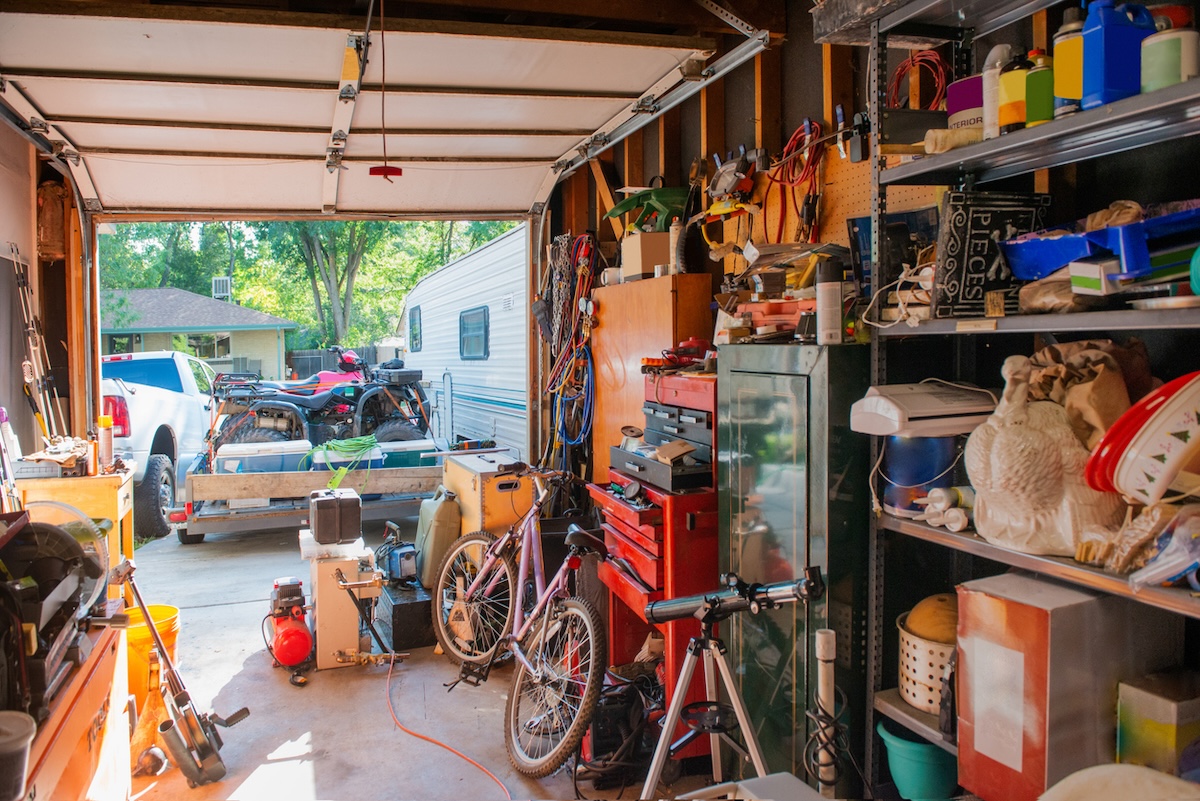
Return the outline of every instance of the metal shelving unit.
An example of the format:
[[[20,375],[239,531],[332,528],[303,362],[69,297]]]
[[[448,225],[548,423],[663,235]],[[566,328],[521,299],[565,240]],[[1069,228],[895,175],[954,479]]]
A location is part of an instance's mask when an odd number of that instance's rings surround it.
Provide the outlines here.
[[[991,544],[971,532],[956,533],[915,521],[885,515],[881,525],[884,529],[998,562],[1089,588],[1125,597],[1162,609],[1200,619],[1200,599],[1193,597],[1189,589],[1152,587],[1133,593],[1126,577],[1115,575],[1065,558],[1026,554]]]
[[[892,328],[875,330],[877,335],[884,338],[893,338],[926,335],[970,334],[1060,332],[1112,331],[1129,330],[1171,330],[1189,328],[1200,328],[1200,309],[1172,309],[1168,310],[1124,310],[1102,311],[1067,314],[1018,315],[996,318],[946,319],[922,321],[915,328],[901,324]]]
[[[1132,149],[1168,140],[1200,134],[1200,78],[1144,95],[1138,95],[1095,109],[933,156],[923,157],[908,163],[882,170],[880,181],[886,185],[917,184],[956,184],[970,177],[978,184]]]
[[[937,745],[948,752],[957,755],[957,746],[944,740],[940,731],[938,717],[932,714],[923,712],[911,706],[903,700],[898,689],[890,689],[874,693],[873,704],[875,710],[921,737]]]
[[[1200,83],[1199,79],[946,153],[888,167],[877,136],[872,137],[871,166],[872,263],[880,264],[889,185],[955,185],[964,187],[1138,148],[1170,139],[1200,134]],[[866,731],[871,732],[879,713],[949,751],[954,746],[942,740],[934,715],[923,716],[902,701],[897,690],[882,690],[885,676],[895,667],[882,665],[884,626],[884,543],[889,531],[975,556],[1135,600],[1200,620],[1200,601],[1185,590],[1149,588],[1134,595],[1125,579],[1064,559],[1028,555],[994,546],[972,534],[957,534],[911,521],[888,517],[873,522],[868,569],[870,588],[867,621],[867,679],[873,702],[867,714]],[[871,132],[881,132],[888,78],[886,52],[889,35],[897,40],[923,39],[952,42],[955,78],[974,73],[973,40],[1056,4],[1049,0],[913,0],[870,23],[871,67],[867,78]],[[990,335],[1029,333],[1183,329],[1200,330],[1200,310],[1124,310],[1073,314],[1027,315],[998,318],[934,320],[877,330],[872,345],[872,383],[888,383],[888,344],[892,340],[918,336]],[[872,782],[878,782],[879,768],[874,737],[868,737],[865,758]],[[880,454],[878,439],[872,446],[872,460]]]

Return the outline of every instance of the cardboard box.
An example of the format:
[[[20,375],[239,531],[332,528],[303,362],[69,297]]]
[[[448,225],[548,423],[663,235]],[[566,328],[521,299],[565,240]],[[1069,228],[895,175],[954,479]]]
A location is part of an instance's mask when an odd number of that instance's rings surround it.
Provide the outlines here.
[[[1176,666],[1182,657],[1183,618],[1128,599],[1077,588],[1019,572],[964,583],[958,587],[958,740],[959,782],[965,789],[989,801],[1034,801],[1048,788],[1077,769],[1113,762],[1116,748],[1116,711],[1118,682]]]
[[[1182,671],[1141,677],[1120,684],[1118,705],[1117,762],[1142,765],[1195,781],[1200,780],[1200,673]]]
[[[670,260],[670,232],[652,233],[628,233],[621,242],[621,278],[623,282],[649,277],[654,277],[656,265],[668,265]]]

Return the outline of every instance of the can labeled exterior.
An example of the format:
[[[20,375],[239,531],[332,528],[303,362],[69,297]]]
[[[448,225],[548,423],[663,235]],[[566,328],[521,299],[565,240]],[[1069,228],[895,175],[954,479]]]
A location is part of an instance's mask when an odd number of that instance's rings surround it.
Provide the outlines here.
[[[1082,9],[1070,6],[1064,13],[1064,22],[1055,35],[1053,41],[1053,58],[1054,118],[1069,116],[1080,110],[1083,91],[1083,66]]]
[[[954,82],[948,86],[946,104],[948,116],[948,125],[949,129],[968,128],[983,128],[983,75],[973,75]]]

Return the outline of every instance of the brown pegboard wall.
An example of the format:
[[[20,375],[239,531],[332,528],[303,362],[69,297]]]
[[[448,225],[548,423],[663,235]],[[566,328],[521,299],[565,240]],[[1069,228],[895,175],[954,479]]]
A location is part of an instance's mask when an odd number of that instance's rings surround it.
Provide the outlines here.
[[[826,155],[824,190],[822,201],[822,240],[849,247],[849,238],[846,220],[850,218],[869,216],[871,208],[871,173],[869,160],[853,164],[849,159],[842,159],[834,148]],[[943,188],[927,186],[896,186],[888,189],[887,202],[889,211],[904,211],[922,208],[936,204],[943,192]]]
[[[820,241],[849,247],[848,218],[869,216],[871,199],[870,182],[871,173],[869,161],[854,163],[840,157],[835,147],[826,151],[820,217]],[[787,187],[781,192],[775,188],[767,189],[770,185],[763,176],[756,187],[755,200],[762,204],[762,213],[752,218],[745,216],[726,221],[723,226],[724,240],[745,243],[750,219],[754,219],[752,240],[756,245],[775,241],[779,215],[784,208],[782,201],[787,202],[782,242],[796,242],[797,222]],[[923,208],[937,203],[944,189],[930,186],[897,186],[888,190],[888,211],[903,211]],[[725,259],[725,273],[745,270],[746,262],[741,256],[730,256]],[[803,199],[803,188],[797,189],[798,201]]]

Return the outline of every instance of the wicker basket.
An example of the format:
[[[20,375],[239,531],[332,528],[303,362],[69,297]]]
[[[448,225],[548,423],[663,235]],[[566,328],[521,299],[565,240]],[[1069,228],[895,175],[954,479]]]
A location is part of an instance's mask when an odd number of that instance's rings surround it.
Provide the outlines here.
[[[905,627],[908,613],[903,613],[897,620],[900,638],[900,658],[899,687],[902,699],[915,708],[927,713],[938,714],[941,700],[941,682],[948,663],[955,650],[956,645],[939,643],[919,638],[908,632]]]

